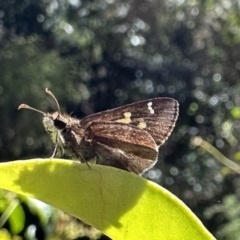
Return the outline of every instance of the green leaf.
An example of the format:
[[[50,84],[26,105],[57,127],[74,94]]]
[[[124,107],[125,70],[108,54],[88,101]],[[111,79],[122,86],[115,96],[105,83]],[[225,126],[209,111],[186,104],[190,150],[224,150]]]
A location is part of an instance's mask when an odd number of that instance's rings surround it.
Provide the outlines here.
[[[153,240],[166,239],[195,239],[214,239],[214,238],[185,204],[165,189],[150,181],[130,173],[114,168],[97,165],[91,165],[91,169],[85,164],[81,164],[74,161],[55,159],[33,159],[35,160],[9,162],[0,164],[0,188],[6,189],[11,191],[38,199],[62,210],[74,216],[95,227],[113,239],[132,239],[149,239]]]
[[[6,222],[7,220],[9,225],[10,231],[13,235],[20,233],[23,229],[25,224],[25,213],[22,207],[17,198],[12,197],[16,195],[12,194],[11,195],[13,196],[6,195],[6,191],[1,190],[0,193],[0,215],[1,213],[0,222],[0,230]],[[2,239],[1,236],[0,239]]]
[[[9,223],[11,231],[11,233],[15,235],[16,234],[20,233],[23,229],[25,224],[25,214],[23,209],[21,205],[19,205],[18,201],[14,200],[13,202],[12,200],[12,205],[15,205],[13,210],[9,217]]]

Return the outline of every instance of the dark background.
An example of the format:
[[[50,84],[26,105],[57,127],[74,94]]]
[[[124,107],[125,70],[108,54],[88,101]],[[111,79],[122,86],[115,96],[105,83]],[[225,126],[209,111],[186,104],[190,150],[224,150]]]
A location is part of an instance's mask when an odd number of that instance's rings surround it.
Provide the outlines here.
[[[37,157],[48,157],[52,154],[53,146],[42,125],[42,115],[26,110],[18,111],[17,107],[23,102],[43,111],[56,111],[55,102],[43,91],[47,87],[55,94],[63,111],[80,118],[93,113],[141,100],[159,96],[176,98],[180,104],[180,114],[174,131],[165,145],[160,148],[159,160],[155,168],[147,173],[145,177],[160,184],[184,201],[218,239],[240,239],[240,210],[239,206],[240,188],[240,176],[222,165],[210,155],[201,149],[193,147],[190,143],[191,137],[200,136],[218,149],[226,156],[235,161],[240,160],[240,148],[238,143],[240,132],[240,15],[240,8],[237,1],[211,1],[127,0],[97,0],[93,1],[75,0],[38,0],[33,1],[21,0],[0,0],[0,162]],[[18,222],[23,221],[23,226],[16,230],[10,220],[3,226],[12,235],[16,234],[27,239],[53,238],[57,235],[67,238],[65,226],[80,223],[53,209],[47,218],[44,210],[39,210],[39,204],[34,205],[34,211],[29,204],[29,200],[1,191],[0,196],[5,205],[0,208],[0,213],[4,212],[13,199],[20,199]],[[95,230],[85,226],[84,231],[69,238],[75,238],[86,235],[91,237]]]

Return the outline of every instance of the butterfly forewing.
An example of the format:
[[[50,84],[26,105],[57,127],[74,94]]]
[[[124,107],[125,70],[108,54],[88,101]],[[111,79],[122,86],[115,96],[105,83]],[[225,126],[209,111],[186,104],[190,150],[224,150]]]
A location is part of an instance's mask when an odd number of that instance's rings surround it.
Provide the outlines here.
[[[153,138],[158,146],[164,143],[171,133],[175,125],[178,115],[178,108],[179,104],[176,100],[169,98],[156,98],[152,99],[138,102],[102,112],[88,116],[81,121],[81,125],[86,128],[94,121],[100,122],[105,121],[111,121],[125,124],[129,125],[133,125],[143,130],[148,132]]]

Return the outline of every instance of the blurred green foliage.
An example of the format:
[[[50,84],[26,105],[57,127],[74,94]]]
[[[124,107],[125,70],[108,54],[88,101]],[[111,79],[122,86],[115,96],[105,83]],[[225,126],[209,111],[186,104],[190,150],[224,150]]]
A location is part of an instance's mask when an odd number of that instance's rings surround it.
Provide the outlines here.
[[[47,87],[56,95],[62,110],[80,118],[89,114],[139,100],[159,96],[170,96],[180,101],[180,115],[175,129],[169,140],[160,150],[159,162],[155,168],[147,173],[146,177],[164,186],[188,204],[213,234],[222,239],[231,239],[227,232],[219,235],[223,225],[219,225],[215,215],[208,218],[203,214],[204,210],[214,205],[216,201],[220,204],[230,194],[235,196],[238,203],[239,197],[240,176],[233,173],[226,173],[222,165],[202,150],[194,148],[190,143],[190,138],[198,135],[215,146],[229,158],[238,160],[240,128],[239,112],[240,100],[240,56],[239,51],[240,37],[239,6],[237,1],[216,0],[212,1],[127,0],[98,0],[92,1],[70,0],[66,1],[50,0],[29,1],[25,0],[11,1],[0,1],[0,120],[0,161],[50,156],[54,148],[43,128],[40,114],[28,111],[17,112],[18,104],[25,103],[43,111],[54,111],[56,107],[52,99],[43,90]],[[232,219],[221,213],[225,225],[231,225]]]

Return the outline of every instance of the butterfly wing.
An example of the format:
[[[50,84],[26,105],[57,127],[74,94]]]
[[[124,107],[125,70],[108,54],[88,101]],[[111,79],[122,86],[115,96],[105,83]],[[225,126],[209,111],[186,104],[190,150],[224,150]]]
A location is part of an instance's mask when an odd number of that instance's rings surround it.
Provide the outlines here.
[[[130,104],[117,108],[97,113],[86,117],[82,120],[80,124],[86,129],[92,122],[97,122],[110,121],[124,124],[134,126],[147,132],[152,136],[158,146],[162,145],[167,139],[171,133],[175,125],[176,121],[178,117],[179,109],[179,105],[177,101],[173,99],[169,98],[155,98]]]
[[[154,140],[148,132],[142,130],[137,127],[116,122],[107,121],[103,122],[94,122],[86,129],[82,145],[87,143],[92,146],[93,151],[97,154],[97,163],[104,165],[111,166],[139,174],[140,174],[152,167],[156,163],[158,154],[158,147]]]

